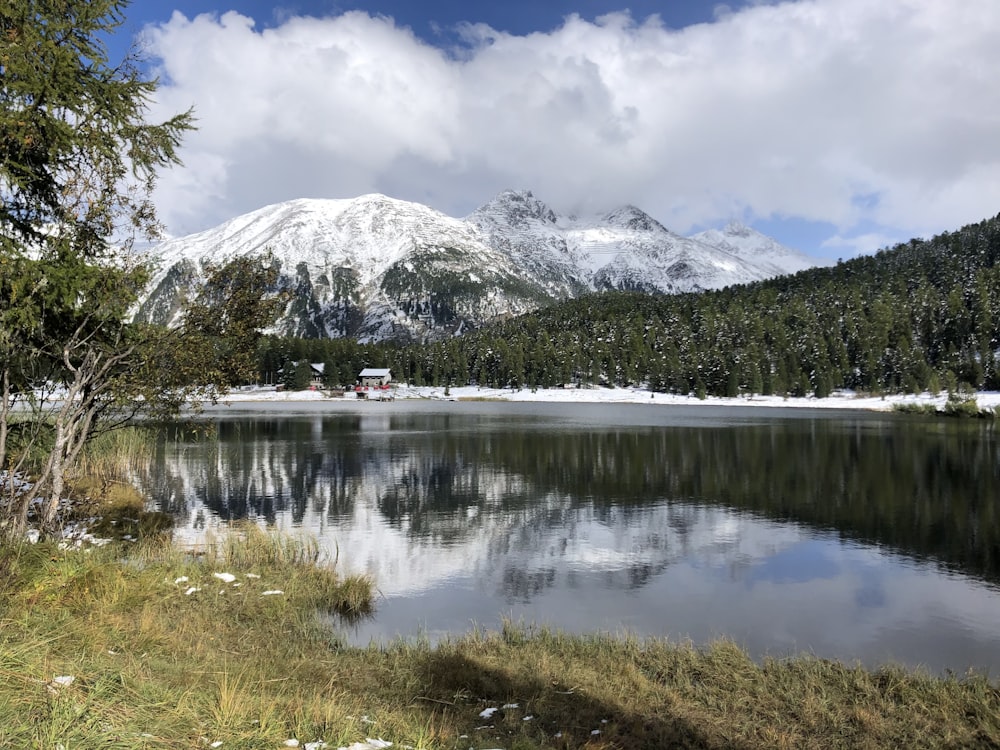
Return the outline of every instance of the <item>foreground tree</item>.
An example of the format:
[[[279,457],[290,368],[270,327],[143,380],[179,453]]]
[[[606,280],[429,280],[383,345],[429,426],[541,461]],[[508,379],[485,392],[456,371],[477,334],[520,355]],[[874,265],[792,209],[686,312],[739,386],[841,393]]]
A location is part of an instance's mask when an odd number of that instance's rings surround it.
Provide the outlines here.
[[[148,384],[135,377],[162,333],[128,323],[129,310],[148,278],[146,263],[132,250],[136,238],[154,238],[158,226],[150,198],[157,171],[176,162],[180,137],[192,126],[190,111],[158,124],[146,122],[147,108],[157,83],[143,76],[132,56],[113,68],[102,40],[123,23],[123,0],[1,0],[0,9],[0,315],[0,534],[22,535],[33,506],[43,527],[52,527],[65,486],[66,472],[90,437],[134,411],[137,395],[150,395]],[[31,483],[21,483],[29,468]]]
[[[174,350],[172,369],[178,379],[177,386],[195,382],[212,388],[223,389],[257,381],[257,354],[264,329],[272,324],[290,297],[288,290],[278,289],[279,268],[271,254],[257,257],[243,256],[234,258],[222,265],[205,267],[207,279],[194,299],[187,303],[179,332],[184,344]]]

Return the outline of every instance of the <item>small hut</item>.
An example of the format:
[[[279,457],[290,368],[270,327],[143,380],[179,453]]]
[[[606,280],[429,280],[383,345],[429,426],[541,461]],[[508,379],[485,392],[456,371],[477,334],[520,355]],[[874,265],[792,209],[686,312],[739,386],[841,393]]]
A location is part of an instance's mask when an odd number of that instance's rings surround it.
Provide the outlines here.
[[[391,381],[391,370],[387,368],[365,368],[360,373],[358,377],[360,386],[364,388],[388,388]]]
[[[358,383],[355,387],[357,398],[379,400],[393,400],[394,392],[390,391],[391,373],[388,368],[366,368],[359,372]]]

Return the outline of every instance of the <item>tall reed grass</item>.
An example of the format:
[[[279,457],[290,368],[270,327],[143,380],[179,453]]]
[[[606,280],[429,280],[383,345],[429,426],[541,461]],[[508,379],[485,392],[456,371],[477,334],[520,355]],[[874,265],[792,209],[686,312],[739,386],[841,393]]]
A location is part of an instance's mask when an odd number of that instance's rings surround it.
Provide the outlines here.
[[[140,426],[127,426],[98,435],[88,443],[78,460],[74,473],[78,477],[90,477],[98,481],[110,482],[117,481],[126,481],[132,478],[138,470],[146,466],[151,458],[157,435],[152,428]]]

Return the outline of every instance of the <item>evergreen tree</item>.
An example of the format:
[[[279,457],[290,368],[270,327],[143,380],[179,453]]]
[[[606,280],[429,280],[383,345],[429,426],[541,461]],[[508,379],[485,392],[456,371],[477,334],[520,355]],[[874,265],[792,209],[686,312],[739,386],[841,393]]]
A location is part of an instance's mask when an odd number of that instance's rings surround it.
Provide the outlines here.
[[[312,378],[312,370],[310,362],[306,360],[301,360],[292,367],[292,375],[290,389],[296,391],[301,391],[309,389]]]
[[[0,534],[21,535],[34,500],[43,499],[40,523],[51,528],[63,492],[65,472],[108,413],[149,387],[131,375],[150,353],[150,342],[158,335],[127,323],[128,311],[149,275],[142,259],[130,251],[136,234],[153,235],[157,225],[149,197],[157,170],[175,162],[180,137],[192,125],[189,112],[155,125],[147,122],[147,103],[157,85],[143,76],[133,58],[111,65],[103,40],[124,22],[124,0],[5,0],[0,6],[0,312],[0,466],[13,471],[33,470],[33,488],[1,504]],[[68,396],[48,420],[44,403],[57,391]],[[18,446],[9,442],[12,428],[18,432]],[[21,408],[14,428],[11,412]],[[40,448],[45,458],[31,463]]]
[[[186,306],[181,334],[185,345],[176,350],[170,360],[173,369],[172,378],[181,383],[191,382],[212,383],[224,388],[252,382],[260,368],[258,360],[262,329],[271,323],[288,299],[284,294],[265,296],[265,292],[276,285],[278,270],[270,257],[256,258],[242,255],[221,266],[207,268],[208,279],[196,298]],[[165,382],[169,377],[165,372],[159,376]]]

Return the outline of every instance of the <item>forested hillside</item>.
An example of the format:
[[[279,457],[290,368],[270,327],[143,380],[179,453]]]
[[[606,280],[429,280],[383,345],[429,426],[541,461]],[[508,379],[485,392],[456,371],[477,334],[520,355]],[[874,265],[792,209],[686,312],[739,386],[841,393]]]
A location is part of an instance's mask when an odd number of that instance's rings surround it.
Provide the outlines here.
[[[501,322],[443,342],[399,348],[364,346],[355,342],[268,340],[261,351],[261,376],[270,378],[286,359],[302,357],[329,362],[330,377],[349,384],[360,366],[391,366],[397,379],[418,384],[544,387],[570,383],[645,385],[654,390],[731,396],[746,393],[824,396],[840,387],[876,392],[1000,387],[997,362],[1000,312],[1000,220],[999,216],[929,240],[915,240],[872,255],[767,281],[710,292],[669,296],[628,293],[595,294]]]

